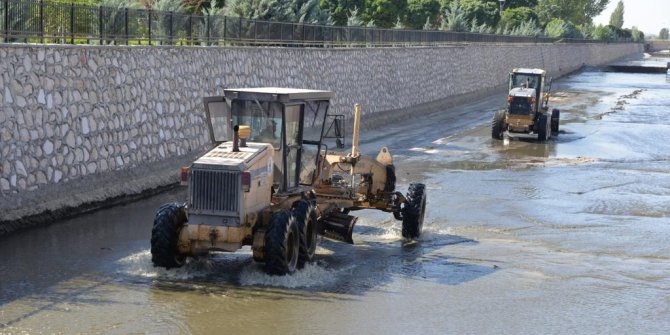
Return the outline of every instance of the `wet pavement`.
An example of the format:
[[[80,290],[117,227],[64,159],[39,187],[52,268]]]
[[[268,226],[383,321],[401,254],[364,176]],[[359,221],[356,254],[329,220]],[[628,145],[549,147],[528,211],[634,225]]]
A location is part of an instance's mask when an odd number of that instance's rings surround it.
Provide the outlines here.
[[[561,108],[561,134],[547,143],[491,141],[490,122],[494,110],[502,105],[503,95],[363,135],[363,151],[372,155],[384,144],[394,153],[399,189],[405,190],[410,182],[425,182],[429,191],[424,234],[417,242],[402,241],[399,222],[386,213],[362,210],[354,234],[355,245],[320,240],[316,263],[288,277],[267,277],[246,248],[234,254],[220,254],[188,263],[185,267],[168,271],[151,267],[149,241],[154,212],[161,203],[186,199],[186,190],[175,190],[149,199],[92,213],[70,220],[0,238],[0,333],[161,333],[393,334],[474,333],[570,333],[667,334],[670,329],[670,87],[665,75],[600,72],[593,69],[556,81],[551,106]]]

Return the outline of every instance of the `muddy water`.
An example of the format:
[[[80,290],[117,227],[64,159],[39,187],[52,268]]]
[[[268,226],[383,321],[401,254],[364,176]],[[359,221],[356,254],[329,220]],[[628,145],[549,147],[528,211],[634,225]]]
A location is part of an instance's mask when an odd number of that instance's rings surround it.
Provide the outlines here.
[[[186,198],[181,190],[0,239],[0,333],[198,333],[402,334],[447,333],[667,333],[670,329],[670,117],[670,87],[664,75],[623,74],[588,71],[555,82],[553,105],[562,109],[561,135],[545,144],[517,141],[506,143],[491,140],[489,124],[492,112],[503,100],[500,96],[365,135],[363,150],[371,154],[384,143],[393,149],[399,174],[399,188],[405,189],[410,181],[427,183],[429,198],[423,237],[414,243],[402,242],[399,223],[383,212],[362,211],[354,234],[355,246],[321,240],[316,263],[288,277],[269,277],[251,260],[249,249],[193,261],[181,269],[166,271],[151,267],[148,241],[153,213],[160,203]]]

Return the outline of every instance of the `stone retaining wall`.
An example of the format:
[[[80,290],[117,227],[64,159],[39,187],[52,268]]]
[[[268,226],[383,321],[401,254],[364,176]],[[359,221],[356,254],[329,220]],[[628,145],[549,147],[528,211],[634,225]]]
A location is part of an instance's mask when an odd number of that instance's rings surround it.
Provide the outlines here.
[[[79,183],[82,188],[105,188],[120,178],[114,172],[132,171],[135,175],[151,166],[180,157],[186,160],[206,148],[208,139],[201,100],[203,96],[221,94],[224,87],[279,86],[334,90],[336,95],[331,109],[336,113],[351,115],[354,103],[361,102],[365,114],[376,113],[373,119],[383,122],[385,111],[405,112],[416,105],[433,106],[427,112],[440,110],[439,104],[429,103],[473,93],[488,91],[505,84],[508,72],[515,67],[541,67],[555,77],[576,70],[585,64],[598,65],[635,53],[642,52],[642,44],[461,45],[457,46],[410,48],[335,49],[215,47],[134,47],[112,46],[0,45],[0,222],[59,208],[64,203],[43,201],[55,195],[71,206],[92,201],[77,192],[62,192]],[[99,200],[121,194],[103,194]],[[164,177],[153,183],[161,183],[170,178]],[[27,199],[32,199],[30,208],[26,208]],[[148,183],[143,188],[159,186]]]
[[[648,46],[649,51],[655,51],[670,50],[670,40],[651,40],[646,43]]]

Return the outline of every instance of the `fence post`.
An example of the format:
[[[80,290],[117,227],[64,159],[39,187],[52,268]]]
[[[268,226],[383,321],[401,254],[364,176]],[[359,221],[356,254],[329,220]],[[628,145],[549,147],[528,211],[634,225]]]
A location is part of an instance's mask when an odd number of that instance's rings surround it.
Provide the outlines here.
[[[192,44],[193,46],[193,37],[192,22],[193,14],[189,15],[189,24],[188,35],[188,39],[187,39],[191,46]]]
[[[242,37],[242,17],[239,17],[238,30],[238,42],[241,41]]]
[[[43,0],[40,0],[39,9],[39,19],[40,39],[40,43],[44,43],[44,15],[43,10],[44,4]]]
[[[223,36],[224,44],[227,39],[227,16],[224,16],[224,29]]]
[[[75,19],[74,18],[75,9],[75,5],[76,4],[72,3],[70,5],[70,28],[71,40],[71,44],[74,44],[74,23]]]
[[[206,38],[205,41],[205,45],[208,46],[210,45],[210,14],[208,13],[204,16],[205,20],[205,34]]]
[[[99,30],[99,42],[101,46],[103,43],[103,7],[101,6],[99,6],[98,14],[99,16],[98,20]]]
[[[7,42],[9,33],[9,2],[8,0],[4,0],[4,42]]]
[[[148,20],[148,44],[151,45],[152,45],[152,10],[147,10]]]
[[[129,43],[129,37],[128,12],[128,8],[126,7],[124,11],[125,25],[125,35],[126,45],[130,44]]]
[[[169,44],[172,45],[173,41],[173,13],[171,10],[170,14],[168,36],[169,34],[168,38]]]

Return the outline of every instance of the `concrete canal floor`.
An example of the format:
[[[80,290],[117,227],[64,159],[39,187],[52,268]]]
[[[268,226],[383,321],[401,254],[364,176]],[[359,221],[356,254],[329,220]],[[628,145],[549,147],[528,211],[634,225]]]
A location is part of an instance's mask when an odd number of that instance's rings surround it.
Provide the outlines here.
[[[561,109],[561,135],[545,144],[519,141],[503,142],[490,140],[490,121],[493,111],[502,105],[504,96],[495,96],[438,114],[364,134],[363,151],[372,155],[384,144],[394,153],[401,191],[413,180],[428,184],[428,206],[423,238],[414,243],[402,242],[399,223],[388,214],[362,210],[351,246],[321,239],[316,263],[293,275],[281,278],[266,276],[251,259],[249,248],[192,262],[180,269],[167,271],[151,267],[149,241],[154,212],[162,202],[186,199],[185,190],[179,189],[124,206],[104,210],[45,227],[17,233],[0,239],[0,333],[208,334],[212,333],[331,334],[499,334],[503,333],[570,334],[667,334],[670,330],[670,116],[670,86],[665,75],[608,73],[591,69],[554,82],[552,105]]]

